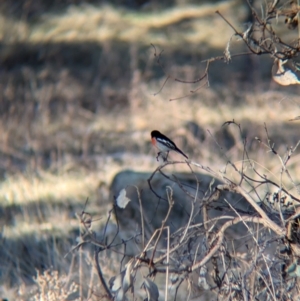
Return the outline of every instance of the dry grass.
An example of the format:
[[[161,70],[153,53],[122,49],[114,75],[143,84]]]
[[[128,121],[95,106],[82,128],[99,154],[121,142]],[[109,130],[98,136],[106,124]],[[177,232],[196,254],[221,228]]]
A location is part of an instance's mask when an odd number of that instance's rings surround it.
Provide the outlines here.
[[[0,291],[0,297],[6,297],[11,288],[23,282],[25,289],[32,279],[35,267],[39,269],[54,267],[61,273],[68,273],[72,256],[62,259],[74,243],[80,225],[75,214],[82,211],[86,198],[90,197],[89,212],[100,218],[99,225],[105,220],[107,204],[111,201],[108,197],[108,185],[117,172],[126,168],[132,168],[139,171],[152,170],[158,165],[149,141],[149,133],[154,127],[170,135],[176,142],[193,160],[220,170],[227,164],[213,137],[222,145],[226,145],[221,125],[232,119],[241,124],[247,135],[251,156],[263,170],[277,178],[281,168],[280,161],[254,140],[255,135],[266,141],[263,123],[266,122],[272,138],[278,147],[279,153],[283,155],[287,145],[295,145],[298,140],[298,125],[287,120],[299,115],[299,87],[283,89],[270,82],[271,62],[266,58],[254,58],[255,66],[259,66],[258,85],[243,83],[239,77],[247,72],[248,64],[241,60],[229,66],[217,61],[213,66],[210,78],[210,88],[202,88],[196,93],[189,93],[199,85],[186,85],[170,80],[158,94],[154,96],[162,87],[166,77],[153,58],[153,49],[149,43],[155,44],[158,51],[165,49],[162,59],[167,73],[183,79],[194,79],[201,75],[205,67],[200,60],[222,53],[233,31],[213,13],[218,8],[235,24],[242,27],[240,19],[246,14],[243,8],[238,14],[232,8],[235,1],[226,1],[216,6],[178,7],[160,12],[132,12],[107,6],[95,7],[87,5],[79,7],[72,6],[60,14],[46,13],[34,23],[13,19],[7,16],[0,15],[0,38],[5,46],[1,50],[0,59],[5,67],[0,79],[3,92],[1,107],[0,167],[2,178],[0,193],[2,240],[6,247],[3,257],[7,259],[6,264],[2,266],[1,283],[7,280],[5,292]],[[240,166],[242,155],[241,138],[230,125],[229,132],[235,142],[233,147],[224,148],[224,153]],[[186,124],[191,122],[196,124],[206,133],[203,141],[194,135]],[[299,156],[294,156],[290,163],[290,173],[296,182],[300,181],[297,171]],[[27,262],[21,261],[25,248],[29,253]],[[187,97],[169,102],[170,98],[177,98],[187,95]],[[45,255],[45,268],[39,263]],[[232,46],[241,47],[238,42]]]
[[[223,26],[222,21],[214,16],[215,11],[218,9],[229,13],[236,1],[227,1],[223,3],[215,5],[208,4],[199,6],[190,6],[176,7],[158,12],[132,12],[110,6],[103,6],[97,7],[89,5],[82,5],[79,7],[72,6],[60,15],[46,14],[37,22],[31,24],[23,21],[16,22],[2,15],[0,20],[1,28],[0,37],[5,41],[9,43],[20,41],[24,41],[32,43],[59,42],[86,42],[90,41],[105,42],[110,39],[123,41],[129,43],[135,43],[149,45],[149,42],[166,46],[172,45],[177,46],[186,40],[195,43],[205,40],[210,42],[210,46],[215,47],[222,47],[226,41],[225,37],[231,33],[230,28]],[[191,25],[187,33],[176,30],[171,36],[167,37],[163,32],[165,28],[190,19]],[[222,34],[217,37],[213,35],[215,27],[222,27]],[[211,19],[210,26],[206,26],[206,21],[201,20],[203,17]],[[171,37],[176,34],[176,39]],[[207,30],[202,30],[204,26]],[[223,40],[219,39],[223,35]]]
[[[87,195],[94,195],[99,181],[97,178],[96,174],[88,174],[87,172],[77,173],[53,174],[42,171],[39,175],[27,175],[21,174],[9,177],[1,183],[0,192],[0,197],[2,201],[2,205],[10,206],[13,205],[17,205],[30,204],[30,202],[37,202],[41,200],[51,200],[52,203],[59,202],[64,199],[68,198],[78,202],[86,198]]]

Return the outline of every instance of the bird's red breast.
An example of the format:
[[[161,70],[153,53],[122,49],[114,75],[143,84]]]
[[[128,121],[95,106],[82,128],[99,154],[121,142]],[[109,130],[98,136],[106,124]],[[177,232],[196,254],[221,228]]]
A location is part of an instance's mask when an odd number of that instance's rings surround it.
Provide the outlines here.
[[[156,138],[154,137],[152,137],[151,140],[152,145],[156,146]]]

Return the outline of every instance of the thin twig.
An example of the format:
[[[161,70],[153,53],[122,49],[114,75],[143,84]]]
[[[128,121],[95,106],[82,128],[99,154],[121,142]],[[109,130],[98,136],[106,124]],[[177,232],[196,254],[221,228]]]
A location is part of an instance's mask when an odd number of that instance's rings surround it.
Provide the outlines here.
[[[202,266],[206,264],[219,249],[222,243],[224,238],[224,234],[225,230],[231,226],[232,226],[241,222],[246,222],[259,223],[264,225],[269,228],[269,222],[262,218],[250,216],[241,216],[243,217],[238,217],[232,220],[225,223],[218,232],[217,235],[218,239],[214,246],[210,249],[209,253],[202,259],[198,262],[191,266],[190,270],[193,271]],[[286,231],[282,228],[278,227],[278,230],[277,227],[275,233],[281,237],[284,237]]]
[[[108,287],[102,273],[101,268],[99,262],[98,253],[99,255],[100,249],[96,247],[95,246],[94,256],[95,264],[98,276],[100,280],[100,281],[104,288],[106,292],[108,298],[112,301],[114,300],[114,299],[109,288]]]
[[[152,263],[154,258],[157,246],[157,245],[162,234],[163,229],[165,229],[165,225],[168,219],[171,212],[172,208],[174,204],[173,196],[173,192],[172,188],[168,186],[166,189],[167,193],[169,206],[168,209],[167,213],[163,221],[162,222],[161,226],[158,233],[158,236],[154,245],[154,246],[151,259],[150,258],[150,263]]]

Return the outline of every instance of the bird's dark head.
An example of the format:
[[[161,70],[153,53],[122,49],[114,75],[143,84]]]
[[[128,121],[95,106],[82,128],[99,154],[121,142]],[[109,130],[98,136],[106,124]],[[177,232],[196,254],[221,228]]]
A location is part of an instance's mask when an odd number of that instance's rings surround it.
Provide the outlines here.
[[[161,134],[160,133],[160,132],[156,130],[153,130],[151,133],[151,137],[154,138],[152,137],[156,137]]]

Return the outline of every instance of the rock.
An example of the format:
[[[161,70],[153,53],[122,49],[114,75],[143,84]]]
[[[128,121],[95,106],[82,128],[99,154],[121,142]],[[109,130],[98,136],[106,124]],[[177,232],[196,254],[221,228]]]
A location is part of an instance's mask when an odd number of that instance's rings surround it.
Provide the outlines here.
[[[187,224],[192,213],[191,225],[203,222],[203,201],[207,200],[214,190],[214,189],[220,182],[207,175],[198,173],[196,174],[186,173],[168,174],[168,178],[157,172],[150,183],[155,193],[151,190],[148,183],[151,173],[136,172],[131,170],[126,170],[117,174],[113,180],[110,190],[112,199],[116,200],[124,188],[126,191],[126,197],[131,200],[123,210],[117,206],[115,212],[119,225],[121,238],[125,240],[136,235],[141,232],[141,210],[143,215],[146,242],[151,236],[155,230],[160,228],[164,219],[165,219],[169,208],[168,193],[172,196],[174,203],[165,225],[170,227],[171,234]],[[244,199],[237,194],[221,191],[218,199],[212,202],[207,206],[208,218],[210,219],[224,215],[229,216],[237,216],[224,200],[225,199],[237,210],[248,211],[249,207]],[[243,224],[229,230],[234,237],[237,233],[245,230]],[[197,194],[197,198],[195,202],[195,197],[197,185],[196,178],[199,180],[199,190]],[[217,222],[221,225],[229,219],[221,219]],[[166,231],[163,231],[163,237],[166,237]],[[140,195],[140,203],[138,196],[138,190]],[[193,213],[192,212],[193,203],[194,201],[194,208]],[[140,234],[138,241],[142,240]],[[142,209],[139,206],[141,201]]]

